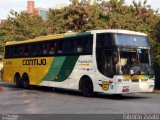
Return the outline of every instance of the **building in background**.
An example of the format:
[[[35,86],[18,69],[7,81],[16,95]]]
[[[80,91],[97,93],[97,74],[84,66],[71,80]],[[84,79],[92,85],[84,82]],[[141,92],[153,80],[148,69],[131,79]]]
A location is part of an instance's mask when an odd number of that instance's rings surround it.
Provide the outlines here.
[[[40,8],[35,8],[35,15],[38,15],[42,17],[42,19],[47,20],[48,18],[48,13],[49,15],[48,9]]]
[[[28,13],[33,13],[31,14],[37,15],[41,17],[42,17],[43,20],[47,20],[48,19],[48,15],[49,13],[48,9],[42,8],[35,8],[35,4],[34,0],[28,0],[27,3],[27,9]]]
[[[27,9],[28,13],[36,14],[35,13],[35,2],[33,0],[29,0],[28,2],[27,0]]]

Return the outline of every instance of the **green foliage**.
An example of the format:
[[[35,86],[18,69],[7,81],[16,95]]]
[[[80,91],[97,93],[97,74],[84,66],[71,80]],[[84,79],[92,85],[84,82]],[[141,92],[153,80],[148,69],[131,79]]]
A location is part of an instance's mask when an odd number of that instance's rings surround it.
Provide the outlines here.
[[[37,36],[46,35],[45,26],[44,22],[43,21],[40,17],[32,15],[33,14],[29,14],[26,12],[21,12],[19,15],[17,12],[11,11],[9,16],[8,19],[3,22],[0,27],[0,40],[6,42],[6,41],[10,41],[14,40],[17,41],[24,40],[32,38],[35,38]]]
[[[91,6],[87,1],[83,0],[80,2],[72,0],[72,4],[68,7],[67,7],[60,9],[50,9],[49,15],[49,19],[47,25],[48,30],[48,34],[63,33],[63,32],[72,31],[78,32],[83,31],[94,29],[104,29],[105,24],[106,26],[106,21],[108,21],[108,15],[104,14],[104,10],[103,12],[99,5],[100,4],[95,4]],[[58,23],[57,21],[58,19]]]
[[[65,15],[66,17],[66,10],[65,12],[66,9],[67,8],[63,9],[50,9],[49,12],[49,20],[47,22],[47,28],[48,34],[63,33],[65,32],[65,26],[64,25],[66,22],[65,17],[66,19]]]

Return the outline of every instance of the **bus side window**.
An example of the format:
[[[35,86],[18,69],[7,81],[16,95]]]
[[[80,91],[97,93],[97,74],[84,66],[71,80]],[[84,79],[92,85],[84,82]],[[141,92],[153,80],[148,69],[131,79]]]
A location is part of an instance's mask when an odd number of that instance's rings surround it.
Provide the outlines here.
[[[29,45],[26,45],[24,48],[24,56],[27,57],[29,56]]]
[[[45,55],[47,54],[47,47],[44,43],[42,46],[42,54]]]
[[[83,52],[84,46],[83,44],[84,40],[82,37],[78,37],[77,39],[76,37],[77,43],[77,53],[82,53]]]
[[[101,34],[97,34],[97,47],[101,47],[108,46],[112,45],[112,35],[110,34],[103,34],[99,33]]]
[[[74,50],[75,46],[74,45],[74,41],[72,39],[68,39],[66,42],[66,53],[69,54],[74,54]]]
[[[89,54],[92,53],[93,45],[93,37],[89,36],[86,36],[84,42],[84,52],[85,54]]]
[[[19,46],[19,55],[20,57],[24,56],[25,48],[25,46]]]
[[[5,58],[11,58],[13,54],[10,52],[12,52],[12,48],[14,47],[7,47],[9,46],[5,47]]]
[[[65,41],[63,40],[59,41],[58,40],[57,47],[57,53],[61,55],[65,53],[65,46],[66,48]]]
[[[33,57],[37,56],[40,56],[42,52],[41,43],[37,44],[34,43],[30,45],[30,52],[31,56],[35,56]]]
[[[14,57],[19,57],[19,53],[20,49],[18,46],[14,46]]]
[[[53,54],[51,55],[56,54],[56,51],[57,47],[56,49],[57,45],[55,41],[51,43],[50,44],[50,49],[49,54]]]
[[[36,54],[36,49],[35,44],[32,44],[31,47],[32,52],[31,50],[31,56],[35,56]]]

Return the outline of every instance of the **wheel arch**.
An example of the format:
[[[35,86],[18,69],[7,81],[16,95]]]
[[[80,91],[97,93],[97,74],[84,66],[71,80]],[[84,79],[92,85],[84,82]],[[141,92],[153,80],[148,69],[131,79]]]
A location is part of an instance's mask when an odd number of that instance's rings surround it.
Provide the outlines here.
[[[24,76],[28,76],[29,78],[29,75],[25,72],[24,74],[23,72],[22,78]]]
[[[85,75],[81,77],[79,83],[79,90],[81,90],[82,84],[84,80],[84,79],[88,78],[88,79],[92,84],[94,90],[93,80],[92,82],[91,76],[90,78],[88,75]]]

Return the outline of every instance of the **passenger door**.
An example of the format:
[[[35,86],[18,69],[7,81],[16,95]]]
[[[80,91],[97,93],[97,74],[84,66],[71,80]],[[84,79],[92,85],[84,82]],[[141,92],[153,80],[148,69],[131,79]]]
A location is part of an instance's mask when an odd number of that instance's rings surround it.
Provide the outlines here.
[[[114,68],[113,61],[112,50],[105,49],[104,51],[103,49],[102,55],[103,59],[102,57],[102,72],[103,72],[105,76],[110,77],[112,78],[114,74]]]

